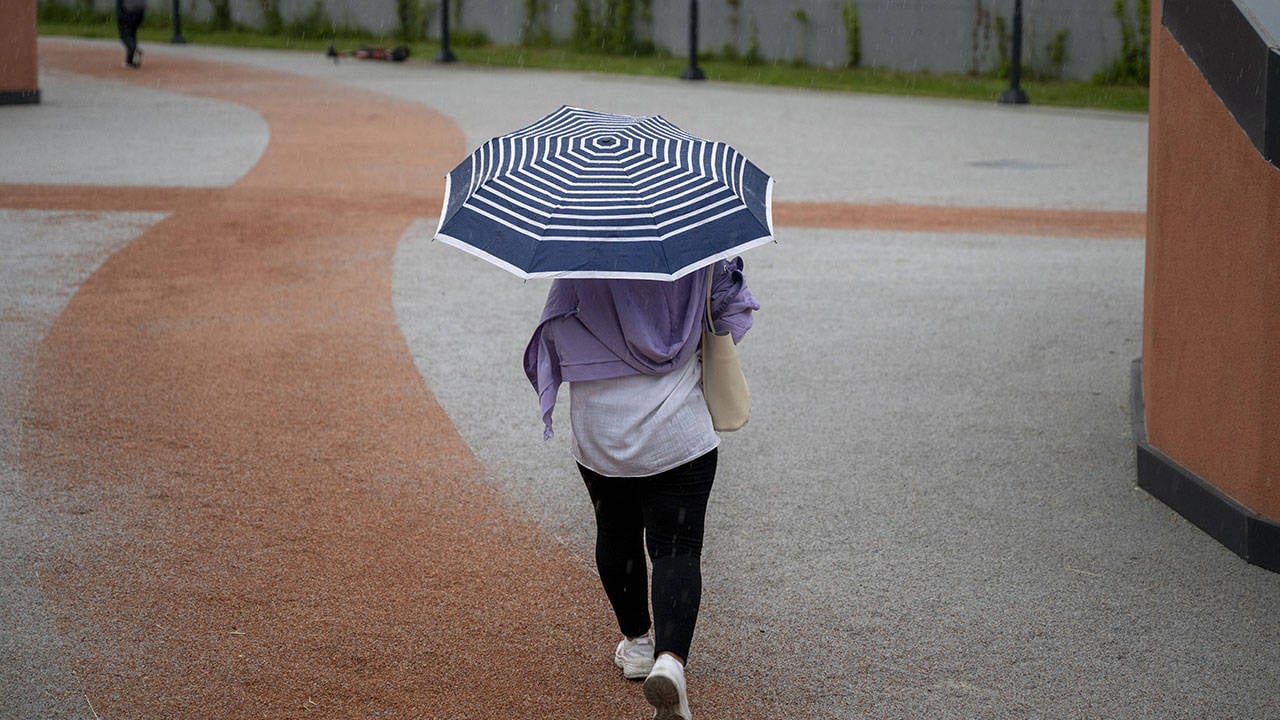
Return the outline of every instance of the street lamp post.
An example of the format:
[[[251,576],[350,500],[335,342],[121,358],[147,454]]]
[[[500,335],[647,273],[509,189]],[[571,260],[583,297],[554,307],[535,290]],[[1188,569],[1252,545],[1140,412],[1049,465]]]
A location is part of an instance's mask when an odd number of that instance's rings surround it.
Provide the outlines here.
[[[450,0],[442,0],[441,5],[441,16],[440,20],[441,30],[441,50],[435,59],[439,62],[446,63],[455,62],[456,58],[450,48],[449,27],[449,8]]]
[[[697,0],[690,0],[689,45],[689,63],[681,75],[681,79],[690,80],[705,80],[704,72],[698,67],[698,6]]]
[[[1009,73],[1010,85],[1001,96],[999,102],[1003,104],[1025,104],[1029,102],[1029,98],[1020,86],[1022,46],[1022,0],[1015,0],[1013,20],[1010,65]]]
[[[182,30],[180,5],[179,0],[172,0],[171,9],[173,29],[173,33],[170,42],[172,44],[185,44],[187,41],[184,36]]]

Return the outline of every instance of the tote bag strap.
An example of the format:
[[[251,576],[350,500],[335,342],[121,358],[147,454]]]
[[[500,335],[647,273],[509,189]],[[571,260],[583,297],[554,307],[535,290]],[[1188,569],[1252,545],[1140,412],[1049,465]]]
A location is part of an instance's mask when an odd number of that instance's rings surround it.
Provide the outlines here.
[[[705,301],[704,327],[711,333],[715,335],[716,331],[712,317],[712,307],[711,303],[712,291],[716,268],[716,263],[712,263],[708,269],[708,274],[707,289]]]

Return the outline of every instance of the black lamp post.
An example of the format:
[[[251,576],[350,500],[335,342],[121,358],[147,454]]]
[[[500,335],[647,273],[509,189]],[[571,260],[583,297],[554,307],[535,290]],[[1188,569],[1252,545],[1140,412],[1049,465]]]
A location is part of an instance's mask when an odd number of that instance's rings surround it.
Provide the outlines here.
[[[698,67],[698,7],[697,0],[690,0],[689,47],[689,64],[682,73],[680,77],[685,80],[705,80],[704,72]]]
[[[447,63],[456,61],[456,58],[450,48],[449,27],[449,8],[450,0],[442,0],[441,5],[441,16],[440,20],[441,28],[441,49],[436,58],[437,62]]]
[[[187,41],[183,35],[181,24],[181,13],[179,0],[172,0],[171,8],[173,28],[173,33],[170,42],[172,44],[185,44]]]
[[[1027,104],[1029,99],[1025,92],[1020,88],[1022,37],[1022,0],[1015,0],[1012,33],[1012,42],[1009,73],[1010,85],[1001,96],[999,102],[1003,104]]]

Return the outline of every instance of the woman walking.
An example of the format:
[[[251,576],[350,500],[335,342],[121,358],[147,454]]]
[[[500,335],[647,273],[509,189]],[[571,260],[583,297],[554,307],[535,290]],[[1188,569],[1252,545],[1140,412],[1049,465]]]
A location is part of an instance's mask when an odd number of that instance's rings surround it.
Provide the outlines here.
[[[121,42],[125,45],[126,52],[125,67],[136,69],[141,66],[142,51],[138,48],[137,39],[137,31],[144,19],[147,7],[146,0],[116,0],[116,13],[118,32]]]
[[[685,673],[701,598],[701,557],[705,513],[716,470],[719,441],[701,392],[698,348],[710,280],[711,312],[717,329],[731,332],[736,343],[745,334],[759,305],[745,283],[740,259],[718,262],[675,281],[584,279],[556,280],[551,287],[542,316],[525,352],[525,371],[539,395],[546,437],[552,437],[552,413],[560,384],[569,382],[572,453],[593,503],[597,530],[595,558],[603,587],[622,634],[612,658],[626,678],[644,680],[644,696],[656,708],[655,720],[691,720]],[[645,552],[653,568],[650,582]]]

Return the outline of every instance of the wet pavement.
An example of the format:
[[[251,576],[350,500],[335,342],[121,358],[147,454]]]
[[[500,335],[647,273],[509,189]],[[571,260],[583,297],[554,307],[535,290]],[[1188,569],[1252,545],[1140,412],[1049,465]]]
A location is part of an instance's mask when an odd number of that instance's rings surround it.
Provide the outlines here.
[[[746,255],[748,281],[764,306],[741,349],[753,392],[753,419],[745,430],[725,436],[708,521],[704,601],[689,672],[696,718],[698,682],[717,682],[788,716],[812,718],[1270,718],[1280,711],[1275,669],[1280,666],[1280,576],[1245,563],[1136,487],[1129,410],[1129,365],[1140,352],[1144,247],[1141,238],[1105,239],[1035,232],[991,234],[779,226],[777,243]],[[0,258],[1,534],[19,552],[0,562],[1,717],[94,717],[76,688],[76,628],[61,627],[29,559],[46,531],[18,457],[27,395],[43,339],[81,282],[164,213],[12,207],[5,190],[27,185],[224,188],[249,171],[275,139],[263,118],[245,107],[147,87],[147,78],[169,55],[291,73],[433,108],[463,132],[468,148],[567,103],[622,113],[661,114],[690,131],[732,143],[776,177],[778,201],[1131,212],[1145,207],[1146,123],[1145,116],[602,76],[409,63],[331,63],[320,55],[193,46],[149,48],[144,69],[109,80],[45,68],[41,106],[0,109],[0,149]],[[438,207],[425,207],[397,244],[387,301],[418,371],[507,503],[589,568],[592,542],[589,509],[562,436],[542,442],[536,402],[521,373],[520,356],[546,291],[430,240]]]

